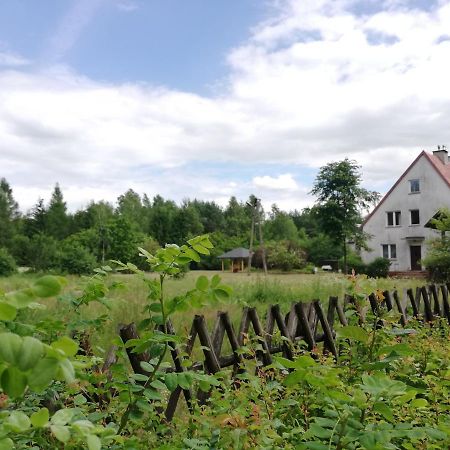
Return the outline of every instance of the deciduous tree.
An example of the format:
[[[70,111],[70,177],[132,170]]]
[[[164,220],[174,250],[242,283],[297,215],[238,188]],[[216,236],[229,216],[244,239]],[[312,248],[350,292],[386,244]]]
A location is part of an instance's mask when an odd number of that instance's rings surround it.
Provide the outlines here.
[[[360,226],[362,219],[361,215],[362,211],[367,210],[379,199],[379,193],[361,187],[361,177],[360,168],[355,161],[346,158],[342,161],[329,163],[321,168],[315,180],[311,193],[317,197],[316,207],[317,215],[323,232],[330,236],[336,243],[340,243],[343,247],[344,259],[344,271],[347,272],[347,255],[346,248],[348,240],[352,240],[359,246],[365,245],[366,237],[362,231]]]

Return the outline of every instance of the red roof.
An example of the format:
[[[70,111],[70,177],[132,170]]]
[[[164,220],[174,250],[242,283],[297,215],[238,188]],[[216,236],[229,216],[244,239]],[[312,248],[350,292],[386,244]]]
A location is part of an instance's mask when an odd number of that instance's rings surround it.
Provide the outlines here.
[[[444,164],[436,155],[430,154],[423,150],[413,162],[409,166],[404,172],[401,176],[386,194],[370,214],[363,220],[363,226],[372,216],[375,213],[385,200],[402,180],[410,170],[422,156],[426,157],[431,164],[447,184],[450,188],[450,161],[448,164]]]
[[[435,155],[429,154],[425,152],[422,152],[428,159],[450,188],[450,163],[445,164]]]

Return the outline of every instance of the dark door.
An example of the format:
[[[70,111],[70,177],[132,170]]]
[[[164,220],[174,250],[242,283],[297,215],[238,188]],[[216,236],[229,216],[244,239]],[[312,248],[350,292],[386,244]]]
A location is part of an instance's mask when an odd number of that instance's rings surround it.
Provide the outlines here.
[[[420,265],[421,255],[421,246],[419,245],[411,245],[410,248],[411,268],[411,270],[422,270],[421,263]]]

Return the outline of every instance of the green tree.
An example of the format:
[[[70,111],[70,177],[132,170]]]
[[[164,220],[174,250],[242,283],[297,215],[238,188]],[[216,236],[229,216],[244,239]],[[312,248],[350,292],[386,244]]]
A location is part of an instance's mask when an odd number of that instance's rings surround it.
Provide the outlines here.
[[[232,196],[229,201],[224,213],[225,219],[225,233],[230,236],[237,236],[248,235],[250,231],[251,223],[251,207],[247,207],[242,203],[237,201],[236,197]]]
[[[203,228],[203,233],[210,233],[218,231],[223,231],[225,228],[225,222],[224,213],[221,207],[214,202],[196,200],[196,199],[189,203],[198,211]]]
[[[178,207],[174,202],[169,200],[167,201],[161,196],[158,195],[154,197],[152,206],[149,212],[148,225],[147,233],[154,237],[158,241],[161,246],[163,246],[167,243],[173,242],[172,236],[173,234],[173,222],[177,213]]]
[[[143,231],[147,228],[146,217],[141,199],[138,193],[137,193],[132,189],[128,189],[126,193],[118,197],[118,206],[116,211],[117,213],[138,226],[139,230]]]
[[[296,226],[293,220],[288,213],[282,211],[274,204],[269,215],[269,220],[265,224],[265,234],[268,240],[280,241],[283,240],[294,241],[298,240],[299,234]]]
[[[44,200],[41,198],[39,198],[35,206],[30,211],[25,219],[24,227],[24,231],[27,236],[31,238],[34,235],[40,233],[44,233],[46,228],[46,217],[47,211],[44,204]]]
[[[379,194],[374,191],[370,191],[361,187],[361,177],[360,168],[356,162],[346,158],[342,161],[329,163],[321,168],[317,176],[311,193],[317,197],[316,208],[318,220],[324,233],[330,236],[337,244],[342,245],[344,257],[344,272],[347,272],[347,242],[351,239],[359,246],[364,246],[367,238],[360,228],[362,210],[368,210],[379,198]]]
[[[10,248],[11,241],[16,231],[17,220],[19,217],[18,205],[13,196],[12,190],[6,179],[3,177],[0,181],[0,247],[3,246]]]
[[[193,205],[186,201],[178,210],[173,219],[172,226],[172,241],[180,245],[189,238],[202,234],[203,230],[203,225],[201,221],[199,212]]]
[[[69,234],[69,218],[67,214],[67,208],[63,198],[63,195],[58,183],[56,183],[45,217],[45,232],[56,239],[61,240]]]

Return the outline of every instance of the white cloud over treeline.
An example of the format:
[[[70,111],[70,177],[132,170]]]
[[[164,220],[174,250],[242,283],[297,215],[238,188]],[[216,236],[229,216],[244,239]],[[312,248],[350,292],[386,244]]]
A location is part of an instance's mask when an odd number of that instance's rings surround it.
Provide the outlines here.
[[[438,1],[424,10],[407,1],[367,2],[344,0],[277,0],[274,18],[255,26],[250,39],[230,51],[227,57],[229,72],[225,86],[216,96],[209,97],[140,82],[116,84],[92,80],[62,65],[24,71],[20,67],[21,57],[10,52],[8,57],[0,55],[0,171],[13,185],[23,207],[28,207],[37,200],[26,192],[43,195],[59,180],[78,206],[92,198],[112,200],[129,186],[152,195],[158,192],[176,199],[187,197],[211,198],[222,202],[231,194],[244,198],[253,191],[270,203],[277,201],[287,209],[299,208],[311,201],[306,194],[310,188],[301,183],[301,168],[316,168],[328,162],[348,157],[362,163],[365,183],[373,189],[382,189],[405,169],[422,148],[432,149],[437,144],[450,143],[448,77],[450,61],[450,1]],[[267,164],[267,174],[240,179],[238,175],[224,179],[219,174],[197,173],[194,183],[183,169],[196,161],[212,162],[226,166],[237,164]],[[289,174],[271,172],[271,164],[290,165]],[[159,175],[146,176],[143,167],[159,168]],[[360,4],[378,6],[365,13]],[[63,44],[62,52],[72,41],[68,38]]]

